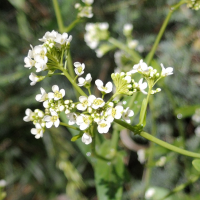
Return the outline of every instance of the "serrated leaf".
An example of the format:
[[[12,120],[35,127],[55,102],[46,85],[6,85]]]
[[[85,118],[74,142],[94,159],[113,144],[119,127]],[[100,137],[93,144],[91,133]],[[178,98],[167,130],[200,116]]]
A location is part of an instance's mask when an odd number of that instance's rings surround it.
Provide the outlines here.
[[[81,131],[79,134],[72,137],[71,140],[73,142],[74,142],[81,137],[82,137],[83,133]]]
[[[123,160],[124,154],[120,152],[119,151],[116,155],[114,160],[110,162],[99,159],[97,161],[94,167],[95,173],[95,179],[97,190],[98,198],[104,200],[109,200],[113,199],[117,200],[121,200],[122,196],[125,170]],[[110,152],[110,141],[105,141],[101,147],[100,151],[101,155],[108,155]]]
[[[192,161],[192,164],[196,170],[200,172],[200,159],[196,159]]]

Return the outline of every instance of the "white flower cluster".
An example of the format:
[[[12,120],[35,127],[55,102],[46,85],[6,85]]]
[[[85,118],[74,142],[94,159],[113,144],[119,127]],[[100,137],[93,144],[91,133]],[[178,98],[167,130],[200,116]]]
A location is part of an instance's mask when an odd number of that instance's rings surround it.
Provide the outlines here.
[[[84,5],[83,7],[80,3],[76,3],[75,6],[75,7],[78,11],[78,17],[83,18],[83,17],[92,18],[93,16],[92,10],[92,6],[91,5],[93,4],[94,0],[83,0],[81,1],[85,4]]]
[[[189,2],[188,0],[187,7],[191,8],[195,10],[199,10],[200,8],[200,0],[190,0]]]
[[[56,127],[58,127],[60,123],[59,116],[60,112],[65,111],[66,114],[70,113],[71,111],[75,106],[75,104],[71,101],[73,100],[62,100],[65,95],[65,90],[63,89],[59,90],[59,86],[55,85],[51,88],[53,92],[46,93],[46,92],[43,88],[39,89],[41,90],[41,94],[36,95],[35,99],[39,102],[43,102],[43,105],[45,109],[45,113],[37,108],[34,112],[30,109],[26,109],[25,113],[26,115],[23,120],[27,122],[32,121],[35,126],[35,128],[31,129],[31,133],[35,136],[36,140],[43,136],[43,134],[45,130],[45,128],[50,128],[54,125]]]
[[[24,67],[31,69],[32,67],[36,67],[36,72],[40,72],[49,69],[49,70],[53,70],[52,65],[53,67],[53,63],[58,62],[59,62],[60,56],[60,52],[66,49],[68,44],[70,44],[71,40],[72,40],[72,36],[68,36],[68,34],[66,33],[60,34],[57,32],[53,30],[52,32],[46,32],[43,38],[42,38],[38,40],[44,43],[42,44],[34,47],[33,48],[31,44],[31,50],[28,51],[28,55],[24,59],[25,64]],[[34,73],[30,73],[32,74],[28,77],[31,81],[30,85],[34,85],[45,78],[45,76],[38,76]]]
[[[108,30],[109,26],[107,22],[102,22],[104,23],[87,23],[85,27],[86,32],[84,36],[85,41],[88,46],[92,49],[96,49],[99,44],[100,41],[105,40],[109,37],[109,33]]]

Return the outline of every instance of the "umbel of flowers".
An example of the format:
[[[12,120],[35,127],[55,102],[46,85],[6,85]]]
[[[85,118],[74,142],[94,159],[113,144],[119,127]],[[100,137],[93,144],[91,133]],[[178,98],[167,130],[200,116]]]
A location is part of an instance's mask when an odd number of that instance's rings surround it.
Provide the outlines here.
[[[129,72],[113,73],[111,77],[114,83],[110,82],[104,83],[98,79],[94,81],[97,88],[102,94],[100,97],[93,95],[90,90],[92,78],[91,74],[87,74],[84,78],[79,76],[84,75],[85,63],[74,62],[74,70],[77,76],[74,80],[71,80],[70,76],[68,76],[67,62],[63,61],[67,56],[72,38],[66,33],[60,34],[55,31],[45,33],[42,39],[39,39],[43,44],[31,48],[28,53],[28,56],[24,59],[26,68],[35,68],[36,72],[47,71],[47,75],[42,77],[31,73],[30,78],[32,86],[43,79],[47,76],[52,76],[55,70],[61,70],[61,75],[65,75],[81,95],[80,95],[77,103],[69,99],[64,99],[66,95],[65,89],[61,89],[56,85],[52,85],[52,92],[46,92],[45,89],[41,88],[41,93],[36,95],[35,100],[43,103],[44,111],[37,109],[33,111],[29,108],[25,110],[26,115],[23,120],[27,122],[32,121],[36,128],[31,128],[31,132],[37,139],[43,136],[46,128],[57,127],[60,125],[60,120],[59,116],[61,112],[65,112],[69,126],[76,126],[80,131],[79,137],[82,137],[82,141],[87,145],[91,143],[94,135],[91,127],[96,127],[99,134],[104,134],[109,132],[111,126],[115,119],[119,120],[120,119],[128,123],[132,122],[130,119],[135,113],[128,107],[124,107],[123,104],[115,98],[120,95],[132,95],[136,92],[140,92],[147,94],[145,90],[148,85],[148,95],[153,94],[160,91],[159,87],[155,90],[152,89],[156,82],[163,77],[173,74],[173,68],[170,67],[166,68],[161,64],[161,73],[149,66],[142,60],[137,64],[133,66],[133,70]],[[132,76],[136,73],[140,73],[143,77],[138,81],[134,80]],[[80,87],[84,87],[88,89],[89,94],[87,95],[82,91]],[[109,100],[105,101],[105,95],[111,96]],[[144,78],[148,82],[142,82]],[[77,77],[79,77],[77,83],[76,84]]]

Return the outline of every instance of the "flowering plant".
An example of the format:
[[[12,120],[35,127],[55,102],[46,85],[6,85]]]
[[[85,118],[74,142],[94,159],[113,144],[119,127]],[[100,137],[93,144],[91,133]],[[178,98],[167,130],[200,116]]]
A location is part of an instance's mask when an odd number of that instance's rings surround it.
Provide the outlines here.
[[[52,92],[46,92],[44,88],[41,88],[41,94],[36,95],[35,100],[43,103],[44,110],[37,109],[33,111],[29,108],[25,110],[26,115],[23,120],[27,122],[32,121],[35,127],[30,130],[37,140],[42,137],[46,130],[53,126],[57,127],[61,125],[79,132],[71,138],[72,141],[81,140],[85,145],[91,145],[91,153],[88,154],[89,160],[92,164],[94,169],[98,195],[100,199],[120,199],[122,194],[122,188],[124,180],[123,174],[125,169],[123,161],[125,153],[118,148],[119,133],[121,129],[127,129],[131,131],[136,135],[139,135],[168,149],[184,155],[196,158],[200,158],[199,154],[184,150],[161,140],[144,131],[146,124],[146,119],[147,109],[150,97],[161,91],[161,88],[154,88],[161,79],[173,74],[173,67],[166,67],[161,63],[159,68],[152,64],[152,60],[159,41],[167,24],[168,23],[164,23],[152,49],[144,60],[137,51],[138,42],[131,38],[132,25],[125,24],[123,32],[127,39],[128,47],[125,47],[113,38],[110,37],[107,23],[99,23],[93,24],[91,23],[86,25],[86,33],[84,37],[87,44],[90,48],[95,49],[98,57],[101,57],[113,48],[113,45],[120,47],[126,51],[134,62],[133,69],[124,71],[119,67],[118,71],[111,74],[112,81],[105,83],[99,79],[94,81],[97,88],[100,92],[102,96],[95,96],[91,91],[91,84],[93,79],[90,73],[85,75],[84,71],[87,66],[79,61],[75,61],[73,66],[68,63],[68,59],[70,55],[70,48],[72,41],[72,36],[65,33],[63,27],[60,27],[62,34],[56,31],[46,32],[43,37],[38,40],[43,43],[30,49],[24,60],[25,64],[24,67],[31,69],[35,68],[37,73],[45,71],[46,75],[41,76],[31,73],[29,77],[31,81],[30,85],[34,86],[37,82],[44,81],[46,77],[50,77],[56,75],[65,76],[79,95],[76,102],[68,98],[66,90],[56,85],[52,85]],[[75,7],[79,12],[76,19],[84,17],[92,18],[92,9],[91,5],[94,1],[88,1],[84,0],[84,7],[77,3]],[[143,99],[140,107],[139,124],[130,119],[135,115],[132,109],[132,103],[136,94],[142,93]],[[141,163],[145,163],[145,151],[139,150],[138,156]],[[186,1],[182,1],[178,4],[174,5],[171,9],[170,14],[171,14]],[[112,187],[106,186],[114,181],[116,189],[115,194],[110,194]],[[156,166],[163,166],[166,161],[166,157],[161,157]],[[193,165],[199,170],[199,159],[193,161]],[[107,133],[112,132],[110,139],[105,139],[102,135]],[[103,44],[99,44],[104,40],[110,42],[111,46]],[[109,180],[106,179],[108,174],[112,168],[111,177]],[[148,199],[149,190],[145,194]],[[101,167],[107,169],[103,172]],[[141,75],[139,81],[137,75]],[[75,76],[71,76],[74,72]],[[86,89],[87,93],[82,89]]]

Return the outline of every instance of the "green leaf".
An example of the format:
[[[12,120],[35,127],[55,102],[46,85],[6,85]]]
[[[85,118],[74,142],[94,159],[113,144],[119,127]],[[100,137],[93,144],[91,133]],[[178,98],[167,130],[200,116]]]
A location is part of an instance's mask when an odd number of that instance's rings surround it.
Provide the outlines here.
[[[196,170],[200,172],[200,159],[196,159],[192,161],[192,164]]]
[[[125,175],[125,170],[123,160],[124,155],[122,152],[118,152],[116,155],[115,159],[110,162],[99,159],[97,161],[95,165],[94,164],[95,178],[96,186],[98,197],[99,200],[121,200],[122,196],[124,179]],[[102,145],[99,153],[104,156],[107,155],[111,154],[112,150],[110,147],[111,146],[110,141],[105,141]]]
[[[139,124],[143,124],[143,128],[146,124],[146,103],[147,99],[145,98],[142,103],[140,114],[139,120]]]
[[[71,140],[73,142],[74,142],[81,137],[82,137],[83,133],[81,131],[79,134],[72,137]]]
[[[178,108],[175,110],[175,114],[176,116],[180,116],[182,118],[190,117],[191,116],[195,113],[196,109],[200,108],[200,105],[192,105],[190,106],[186,106]]]

